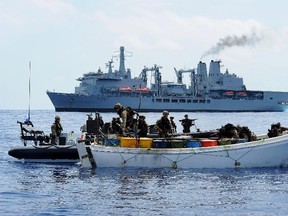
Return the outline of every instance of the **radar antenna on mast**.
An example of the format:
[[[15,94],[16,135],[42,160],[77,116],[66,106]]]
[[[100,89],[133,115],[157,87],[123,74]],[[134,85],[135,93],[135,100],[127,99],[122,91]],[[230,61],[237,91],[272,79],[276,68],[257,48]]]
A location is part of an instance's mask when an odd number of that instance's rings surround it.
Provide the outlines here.
[[[106,62],[106,68],[108,68],[108,73],[111,74],[112,74],[113,70],[111,69],[115,66],[111,65],[115,62],[113,62],[113,56],[110,61],[109,60],[107,64]]]

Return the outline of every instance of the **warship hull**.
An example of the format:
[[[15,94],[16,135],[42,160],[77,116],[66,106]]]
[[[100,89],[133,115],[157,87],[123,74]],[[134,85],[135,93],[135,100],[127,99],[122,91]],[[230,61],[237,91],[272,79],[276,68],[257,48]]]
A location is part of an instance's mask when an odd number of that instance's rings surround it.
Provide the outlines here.
[[[72,93],[67,93],[47,92],[47,93],[55,108],[55,111],[82,112],[92,112],[96,111],[101,112],[113,112],[114,104],[119,103],[124,104],[138,111],[145,112],[156,112],[165,110],[169,110],[171,112],[190,112],[194,111],[213,112],[261,112],[265,111],[270,112],[282,112],[288,110],[288,92],[283,92],[263,91],[261,99],[238,98],[206,99],[194,99],[190,97],[162,97],[122,96],[79,95]]]

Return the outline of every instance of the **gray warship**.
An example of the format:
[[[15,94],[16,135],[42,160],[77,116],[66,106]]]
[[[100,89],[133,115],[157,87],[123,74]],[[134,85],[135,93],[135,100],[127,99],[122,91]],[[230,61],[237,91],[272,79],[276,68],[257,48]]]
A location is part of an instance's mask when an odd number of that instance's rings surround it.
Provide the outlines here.
[[[185,70],[178,70],[174,68],[177,78],[177,82],[164,82],[160,71],[161,67],[157,65],[150,67],[144,67],[139,76],[132,78],[131,74],[131,70],[125,67],[125,54],[124,47],[120,47],[119,60],[119,70],[113,70],[113,59],[107,63],[108,72],[104,72],[100,69],[96,72],[90,72],[77,79],[80,83],[75,89],[75,93],[64,93],[52,91],[46,91],[56,111],[83,112],[112,112],[115,104],[120,103],[135,110],[143,112],[159,112],[164,110],[168,110],[172,112],[191,112],[195,111],[212,112],[253,112],[274,111],[280,112],[288,110],[288,92],[264,91],[247,90],[241,78],[227,70],[222,73],[220,69],[221,61],[217,60],[211,60],[208,72],[206,63],[199,61],[197,68]],[[184,72],[190,74],[190,80],[188,85],[183,83],[183,76]],[[153,79],[148,84],[148,75],[152,75]]]

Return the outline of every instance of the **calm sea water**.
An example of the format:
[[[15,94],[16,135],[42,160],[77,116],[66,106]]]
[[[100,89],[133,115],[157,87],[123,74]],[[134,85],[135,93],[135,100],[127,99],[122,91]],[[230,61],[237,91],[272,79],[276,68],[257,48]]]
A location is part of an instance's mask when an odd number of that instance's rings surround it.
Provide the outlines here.
[[[288,168],[274,169],[235,169],[213,170],[147,169],[84,169],[79,165],[22,163],[7,155],[8,150],[14,146],[22,145],[19,139],[19,125],[15,122],[25,120],[28,111],[20,110],[0,110],[0,194],[0,215],[6,215],[110,215],[284,215],[288,214]],[[288,126],[288,113],[272,113],[188,113],[190,118],[197,118],[196,127],[205,130],[219,128],[227,123],[238,124],[248,126],[255,134],[266,133],[271,124],[278,122]],[[66,113],[59,113],[64,130],[79,133],[79,128],[87,119],[86,113]],[[56,113],[51,110],[31,110],[31,119],[35,126],[42,128],[48,134]],[[161,113],[145,113],[148,124],[154,124]],[[181,129],[179,119],[182,119],[185,113],[171,113],[175,118],[179,130]],[[116,116],[113,112],[102,115],[105,122]]]

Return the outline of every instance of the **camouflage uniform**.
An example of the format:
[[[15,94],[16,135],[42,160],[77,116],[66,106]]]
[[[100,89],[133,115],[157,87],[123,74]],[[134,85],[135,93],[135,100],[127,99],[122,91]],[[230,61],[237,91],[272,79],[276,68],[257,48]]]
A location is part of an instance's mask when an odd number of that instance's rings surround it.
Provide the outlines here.
[[[51,138],[52,138],[51,142],[54,143],[56,142],[56,138],[57,140],[58,138],[61,134],[61,133],[63,130],[62,126],[60,122],[60,118],[59,116],[55,116],[55,121],[52,125],[51,128]]]
[[[193,120],[188,118],[188,115],[183,116],[185,117],[184,119],[180,120],[181,122],[182,127],[183,125],[183,133],[188,133],[192,132],[190,130],[190,128],[193,124]]]
[[[148,126],[145,120],[145,116],[139,116],[138,126],[137,129],[138,133],[137,133],[139,137],[147,137],[148,130]]]
[[[138,113],[134,111],[130,108],[129,109],[122,106],[122,105],[118,103],[116,104],[115,104],[114,108],[117,112],[117,113],[120,117],[122,121],[121,124],[121,128],[123,132],[129,132],[129,129],[134,129],[134,120],[133,116]]]
[[[168,118],[169,112],[167,111],[163,111],[163,116],[158,120],[157,121],[155,127],[159,132],[159,136],[162,137],[167,137],[168,135],[168,134],[172,133],[172,129],[173,129],[170,119]]]

